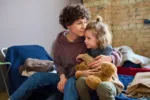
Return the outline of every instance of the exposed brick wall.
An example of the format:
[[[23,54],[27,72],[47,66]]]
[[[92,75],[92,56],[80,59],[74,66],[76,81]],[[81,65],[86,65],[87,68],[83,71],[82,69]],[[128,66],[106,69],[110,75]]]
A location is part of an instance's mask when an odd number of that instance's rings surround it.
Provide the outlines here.
[[[150,24],[144,24],[144,19],[150,19],[150,0],[83,0],[85,6],[90,9],[92,17],[92,19],[95,19],[96,15],[101,15],[103,18],[105,23],[107,23],[110,27],[113,34],[113,44],[111,44],[115,47],[125,45],[132,47],[133,51],[138,54],[145,56],[150,57]]]

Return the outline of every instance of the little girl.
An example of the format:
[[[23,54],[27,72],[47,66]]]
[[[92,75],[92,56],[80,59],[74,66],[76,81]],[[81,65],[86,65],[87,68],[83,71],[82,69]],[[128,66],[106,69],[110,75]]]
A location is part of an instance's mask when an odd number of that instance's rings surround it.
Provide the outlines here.
[[[107,25],[102,22],[102,19],[99,15],[96,20],[96,22],[92,22],[88,24],[85,30],[85,42],[87,49],[88,47],[87,53],[91,56],[95,58],[96,57],[100,55],[111,55],[113,49],[112,48],[111,44],[112,40],[112,36],[109,30]],[[96,92],[100,100],[115,100],[115,96],[119,93],[120,93],[124,86],[123,85],[119,80],[117,74],[117,73],[112,77],[114,78],[114,82],[104,82],[100,83],[96,90]],[[91,97],[89,92],[91,89],[86,85],[85,80],[86,75],[83,75],[83,77],[81,77],[77,80],[76,85],[79,95],[81,100],[91,100]],[[77,61],[81,58],[83,54],[79,54],[76,59]],[[92,68],[91,70],[93,70]],[[92,74],[94,74],[93,72]]]

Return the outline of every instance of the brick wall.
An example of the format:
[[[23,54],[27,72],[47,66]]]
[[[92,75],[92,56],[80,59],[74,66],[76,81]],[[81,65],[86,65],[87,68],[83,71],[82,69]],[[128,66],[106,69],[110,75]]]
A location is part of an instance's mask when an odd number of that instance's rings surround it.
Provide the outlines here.
[[[107,23],[110,27],[111,30],[113,34],[113,44],[111,44],[115,47],[125,45],[132,47],[133,51],[138,54],[145,56],[150,57],[150,24],[144,24],[144,19],[150,19],[150,0],[83,0],[85,6],[90,9],[92,17],[92,19],[95,19],[96,15],[101,15],[103,18],[105,23]]]

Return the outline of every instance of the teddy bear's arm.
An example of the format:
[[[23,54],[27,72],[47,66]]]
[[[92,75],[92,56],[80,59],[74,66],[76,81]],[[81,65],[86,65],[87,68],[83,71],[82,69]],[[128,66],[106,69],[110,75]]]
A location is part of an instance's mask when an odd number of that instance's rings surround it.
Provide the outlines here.
[[[82,71],[76,71],[75,76],[77,79],[83,75]]]

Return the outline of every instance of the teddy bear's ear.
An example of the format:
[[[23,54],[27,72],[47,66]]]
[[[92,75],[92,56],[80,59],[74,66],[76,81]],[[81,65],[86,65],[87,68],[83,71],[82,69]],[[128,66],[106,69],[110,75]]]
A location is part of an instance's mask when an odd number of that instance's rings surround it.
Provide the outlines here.
[[[104,74],[109,77],[110,77],[117,72],[117,70],[116,66],[112,63],[108,62],[103,62],[101,65],[101,69]]]

